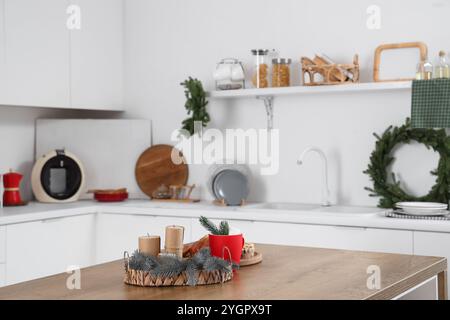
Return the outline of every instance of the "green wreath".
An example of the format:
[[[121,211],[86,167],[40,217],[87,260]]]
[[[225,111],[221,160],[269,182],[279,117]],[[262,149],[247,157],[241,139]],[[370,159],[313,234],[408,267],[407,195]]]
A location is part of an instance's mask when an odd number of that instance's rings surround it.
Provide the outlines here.
[[[372,152],[368,169],[363,172],[369,176],[373,182],[373,188],[365,187],[366,190],[371,192],[370,196],[375,197],[381,197],[379,201],[379,207],[386,208],[393,208],[395,203],[403,201],[426,201],[448,203],[450,196],[450,137],[448,137],[444,129],[435,130],[431,129],[415,129],[411,128],[410,119],[406,119],[406,124],[400,127],[389,126],[381,137],[374,133],[374,136],[377,138],[375,150]],[[396,178],[394,173],[391,172],[392,182],[388,182],[388,174],[387,169],[394,159],[391,152],[396,145],[402,143],[409,143],[412,139],[439,153],[440,159],[437,170],[431,172],[431,174],[436,176],[436,183],[431,189],[427,195],[420,197],[415,197],[408,194],[400,188],[400,183]]]

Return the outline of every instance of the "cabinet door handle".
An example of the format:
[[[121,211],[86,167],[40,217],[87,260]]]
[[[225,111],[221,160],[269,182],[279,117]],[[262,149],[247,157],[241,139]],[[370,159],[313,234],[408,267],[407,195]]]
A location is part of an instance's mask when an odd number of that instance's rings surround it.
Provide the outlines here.
[[[52,223],[61,221],[65,219],[67,217],[60,217],[56,218],[52,218],[41,220],[42,223]]]
[[[365,231],[368,229],[365,227],[347,226],[335,226],[336,229],[346,230],[361,231]]]

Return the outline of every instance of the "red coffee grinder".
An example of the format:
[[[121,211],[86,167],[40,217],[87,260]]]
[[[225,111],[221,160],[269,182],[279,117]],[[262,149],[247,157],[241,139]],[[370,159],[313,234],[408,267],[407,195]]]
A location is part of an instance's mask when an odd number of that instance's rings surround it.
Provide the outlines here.
[[[11,169],[9,173],[3,175],[4,194],[3,195],[3,206],[19,206],[24,205],[20,195],[20,188],[19,190],[20,183],[23,177],[20,173],[15,173]]]

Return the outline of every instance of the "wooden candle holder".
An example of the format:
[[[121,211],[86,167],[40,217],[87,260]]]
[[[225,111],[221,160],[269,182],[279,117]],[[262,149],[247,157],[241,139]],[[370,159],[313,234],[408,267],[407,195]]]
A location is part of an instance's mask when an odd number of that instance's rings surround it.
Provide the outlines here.
[[[301,57],[302,73],[303,85],[307,86],[326,85],[346,84],[359,82],[360,69],[357,55],[356,53],[353,59],[353,63],[349,64],[335,64],[337,63],[330,64],[324,59],[318,56],[317,55],[313,60],[306,57]],[[321,81],[315,79],[317,75],[321,76]]]

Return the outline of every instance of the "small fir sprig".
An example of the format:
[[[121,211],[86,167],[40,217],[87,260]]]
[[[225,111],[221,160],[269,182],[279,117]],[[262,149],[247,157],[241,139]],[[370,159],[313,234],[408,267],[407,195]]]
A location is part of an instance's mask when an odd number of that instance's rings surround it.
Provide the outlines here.
[[[229,235],[229,225],[227,221],[221,221],[218,228],[213,222],[212,222],[207,218],[203,216],[201,216],[199,220],[202,226],[212,234],[215,235]]]

